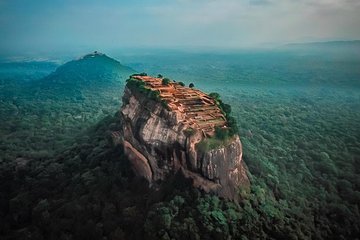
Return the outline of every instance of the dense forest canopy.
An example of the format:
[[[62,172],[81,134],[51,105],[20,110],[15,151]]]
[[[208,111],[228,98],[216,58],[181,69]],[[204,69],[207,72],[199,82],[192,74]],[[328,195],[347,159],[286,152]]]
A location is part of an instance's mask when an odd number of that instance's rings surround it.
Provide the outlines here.
[[[256,52],[231,54],[192,54],[132,56],[124,59],[132,68],[154,75],[159,73],[207,91],[220,93],[222,102],[231,105],[231,114],[236,120],[244,151],[244,160],[248,167],[251,184],[251,191],[238,190],[242,199],[239,203],[227,201],[191,188],[188,183],[176,181],[158,192],[150,190],[144,181],[135,177],[120,146],[113,143],[111,136],[120,126],[118,115],[125,81],[134,71],[109,58],[83,59],[68,63],[55,70],[53,63],[25,63],[0,64],[0,119],[2,123],[0,129],[0,236],[4,239],[127,239],[355,239],[360,235],[360,130],[359,59],[320,55],[303,55],[296,52],[262,53]]]

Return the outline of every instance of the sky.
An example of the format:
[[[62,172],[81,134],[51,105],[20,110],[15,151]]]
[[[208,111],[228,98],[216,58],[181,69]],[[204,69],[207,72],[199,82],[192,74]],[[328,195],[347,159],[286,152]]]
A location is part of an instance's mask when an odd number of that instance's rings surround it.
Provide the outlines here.
[[[360,0],[132,0],[126,1],[118,0],[0,0],[0,51],[43,51],[65,49],[85,48],[100,49],[123,48],[179,48],[183,47],[216,48],[239,48],[299,42],[360,39]]]

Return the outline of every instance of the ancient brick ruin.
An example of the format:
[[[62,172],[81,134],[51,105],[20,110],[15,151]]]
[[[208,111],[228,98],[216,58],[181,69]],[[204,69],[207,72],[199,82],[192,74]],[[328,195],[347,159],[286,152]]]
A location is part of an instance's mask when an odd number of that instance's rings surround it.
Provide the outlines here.
[[[214,99],[199,90],[183,86],[179,83],[170,81],[168,84],[163,84],[163,79],[147,76],[142,76],[136,75],[131,78],[145,82],[145,87],[160,93],[160,97],[165,101],[170,109],[171,110],[177,113],[178,117],[181,121],[183,123],[194,129],[202,131],[205,136],[213,136],[215,132],[215,127],[227,128],[226,119],[220,108],[217,105]]]

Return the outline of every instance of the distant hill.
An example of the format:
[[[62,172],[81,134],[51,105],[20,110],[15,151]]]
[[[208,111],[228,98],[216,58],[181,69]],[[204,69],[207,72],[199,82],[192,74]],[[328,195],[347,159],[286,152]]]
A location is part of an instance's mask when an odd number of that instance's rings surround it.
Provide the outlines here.
[[[47,144],[51,143],[51,149],[55,151],[72,144],[77,136],[82,135],[83,131],[109,114],[113,114],[121,105],[121,95],[127,78],[136,71],[132,69],[122,65],[117,61],[103,54],[95,52],[59,66],[54,72],[43,78],[31,81],[3,81],[2,90],[3,94],[0,98],[0,120],[3,126],[0,133],[7,145],[3,149],[15,147],[19,143],[13,144],[12,140],[17,141],[25,136],[32,135],[32,141],[26,138],[21,143],[21,149],[28,149],[21,155],[29,156],[41,149],[48,149]]]
[[[320,42],[298,43],[293,43],[285,45],[280,48],[284,50],[296,51],[300,51],[316,53],[327,53],[339,55],[353,56],[358,57],[360,52],[360,40],[355,40],[351,41],[336,41]]]
[[[118,61],[101,53],[95,52],[83,56],[78,59],[70,61],[58,67],[56,71],[43,78],[38,81],[34,81],[28,88],[33,94],[35,96],[42,99],[53,98],[60,99],[84,99],[85,97],[96,98],[101,97],[118,98],[119,94],[123,89],[125,81],[129,75],[135,73],[135,70],[123,65]]]
[[[351,41],[336,41],[318,42],[300,43],[294,43],[288,44],[285,46],[292,47],[302,47],[300,46],[309,47],[350,47],[359,47],[360,45],[360,40],[353,40]]]
[[[120,83],[126,79],[129,75],[135,72],[134,70],[121,64],[117,60],[113,59],[102,53],[94,52],[95,53],[88,54],[80,58],[66,63],[57,68],[56,71],[44,78],[41,82],[43,83],[59,84],[63,87],[67,86],[71,88],[75,85],[86,87],[96,86],[109,84]]]

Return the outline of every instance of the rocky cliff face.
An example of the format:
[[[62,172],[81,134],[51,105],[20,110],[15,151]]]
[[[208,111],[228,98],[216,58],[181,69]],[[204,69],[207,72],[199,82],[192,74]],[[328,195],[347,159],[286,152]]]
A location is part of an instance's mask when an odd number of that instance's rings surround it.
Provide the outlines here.
[[[237,191],[240,186],[249,186],[249,181],[242,160],[242,146],[238,135],[236,135],[216,146],[208,147],[203,147],[202,144],[207,139],[201,131],[194,129],[189,132],[189,127],[179,113],[171,110],[159,101],[153,100],[134,88],[126,87],[123,98],[123,105],[121,109],[121,116],[123,125],[121,141],[126,154],[131,162],[135,173],[147,179],[151,186],[156,186],[163,181],[176,174],[178,174],[187,179],[191,179],[193,186],[201,189],[207,192],[213,192],[224,198],[236,200],[238,197]]]

